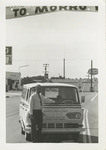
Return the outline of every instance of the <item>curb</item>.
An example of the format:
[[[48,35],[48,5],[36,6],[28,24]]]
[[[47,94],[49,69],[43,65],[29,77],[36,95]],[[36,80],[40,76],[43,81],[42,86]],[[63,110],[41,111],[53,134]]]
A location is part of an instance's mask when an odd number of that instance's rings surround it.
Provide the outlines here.
[[[15,97],[22,96],[20,95],[6,95],[6,98]]]

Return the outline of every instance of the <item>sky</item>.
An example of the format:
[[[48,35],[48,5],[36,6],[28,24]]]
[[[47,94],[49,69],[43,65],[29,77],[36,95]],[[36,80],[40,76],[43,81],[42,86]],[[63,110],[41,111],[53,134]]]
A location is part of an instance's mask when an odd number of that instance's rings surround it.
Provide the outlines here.
[[[31,77],[33,76],[44,75],[44,69],[43,64],[49,64],[49,67],[47,69],[50,77],[59,76],[63,76],[63,60],[65,57],[65,78],[87,78],[87,73],[91,66],[91,60],[93,60],[93,67],[98,69],[99,49],[99,43],[100,39],[99,34],[100,30],[99,29],[99,21],[98,12],[75,12],[63,11],[61,12],[57,12],[49,13],[38,15],[31,16],[14,19],[6,19],[6,46],[12,46],[13,55],[12,56],[13,60],[12,65],[6,65],[6,71],[15,72],[21,72],[21,77],[25,77],[27,76]],[[25,65],[29,66],[23,67]]]

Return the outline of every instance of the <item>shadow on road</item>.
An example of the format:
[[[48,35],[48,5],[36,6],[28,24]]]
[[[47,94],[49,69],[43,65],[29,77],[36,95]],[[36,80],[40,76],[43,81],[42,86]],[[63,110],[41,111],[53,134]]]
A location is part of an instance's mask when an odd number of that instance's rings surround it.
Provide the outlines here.
[[[91,136],[91,139],[92,143],[98,143],[98,137],[96,136]]]
[[[70,137],[71,136],[63,135],[42,135],[41,142],[44,143],[42,142],[47,143],[59,143],[71,140]]]
[[[89,143],[89,136],[87,135],[80,135],[78,139],[78,141],[73,141],[72,136],[70,135],[42,135],[41,140],[40,142],[43,143],[84,143],[83,139],[86,138],[86,143]],[[91,143],[98,143],[98,137],[96,136],[90,136],[91,140]]]

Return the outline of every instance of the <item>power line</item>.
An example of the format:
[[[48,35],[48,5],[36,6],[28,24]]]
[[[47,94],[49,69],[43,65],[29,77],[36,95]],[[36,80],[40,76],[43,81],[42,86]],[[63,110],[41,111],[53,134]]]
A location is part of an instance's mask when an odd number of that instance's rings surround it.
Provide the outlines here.
[[[38,60],[12,60],[15,61],[62,61],[62,59],[40,59]]]
[[[34,60],[12,60],[15,61],[63,61],[63,59],[36,59]],[[88,61],[92,59],[91,58],[89,58],[85,59],[87,58],[79,59],[76,58],[70,59],[65,58],[65,60],[69,61],[67,60],[74,61],[86,61],[84,60]],[[94,61],[95,59],[96,58],[93,59]]]

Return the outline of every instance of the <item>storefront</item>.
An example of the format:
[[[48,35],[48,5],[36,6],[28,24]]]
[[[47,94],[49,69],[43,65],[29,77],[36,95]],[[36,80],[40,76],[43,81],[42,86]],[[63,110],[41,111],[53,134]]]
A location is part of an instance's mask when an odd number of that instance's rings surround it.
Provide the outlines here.
[[[21,73],[17,72],[6,72],[6,91],[13,90],[19,90],[20,89],[21,81]]]

